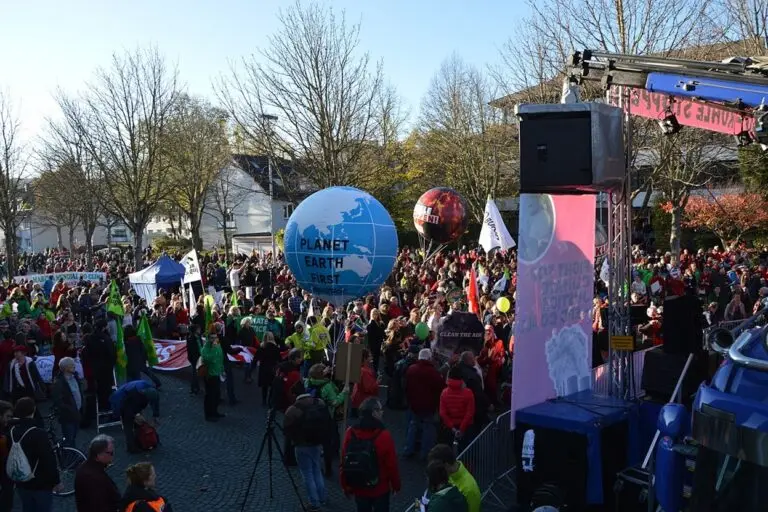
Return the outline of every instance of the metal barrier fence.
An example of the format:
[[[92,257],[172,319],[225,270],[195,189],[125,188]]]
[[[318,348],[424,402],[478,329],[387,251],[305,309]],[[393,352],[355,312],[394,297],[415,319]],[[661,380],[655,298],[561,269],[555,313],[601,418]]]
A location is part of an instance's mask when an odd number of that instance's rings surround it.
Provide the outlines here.
[[[609,362],[592,369],[592,389],[595,394],[603,396],[609,396],[611,391],[611,380],[609,368]],[[638,351],[632,353],[633,361],[633,376],[631,384],[631,396],[640,397],[643,393],[641,385],[644,362],[646,352],[654,347]]]
[[[506,411],[497,417],[495,421],[488,424],[457,457],[473,475],[482,493],[484,507],[498,507],[502,510],[508,509],[510,497],[506,493],[514,493],[516,489],[514,477],[516,466],[514,443],[514,433],[511,429],[511,411]],[[593,369],[592,373],[593,393],[608,396],[612,386],[607,363]],[[642,394],[641,383],[645,354],[649,349],[633,352],[633,385],[636,397]],[[414,503],[405,512],[417,512]]]
[[[511,411],[506,411],[485,427],[465,448],[457,457],[474,477],[481,492],[485,510],[489,506],[497,506],[504,510],[508,509],[510,497],[506,493],[513,493],[516,489],[513,475],[515,468],[514,432],[510,428],[511,424]],[[416,511],[416,505],[412,504],[406,512]]]

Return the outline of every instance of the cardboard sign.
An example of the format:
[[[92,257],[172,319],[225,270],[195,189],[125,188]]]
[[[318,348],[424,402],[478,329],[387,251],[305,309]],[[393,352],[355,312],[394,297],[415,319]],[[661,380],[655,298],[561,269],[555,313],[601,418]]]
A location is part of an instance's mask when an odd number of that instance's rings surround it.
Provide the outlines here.
[[[364,345],[347,343],[338,343],[335,361],[335,380],[352,383],[356,383],[360,381],[361,373],[361,367]]]

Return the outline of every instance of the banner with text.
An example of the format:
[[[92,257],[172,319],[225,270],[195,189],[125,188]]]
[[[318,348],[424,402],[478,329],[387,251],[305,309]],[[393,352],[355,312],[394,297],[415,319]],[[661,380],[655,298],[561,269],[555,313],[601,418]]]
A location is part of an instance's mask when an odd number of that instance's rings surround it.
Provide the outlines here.
[[[575,195],[553,196],[542,194],[521,194],[520,199],[518,254],[518,276],[516,297],[515,348],[512,387],[512,428],[514,428],[514,411],[560,396],[564,396],[591,388],[591,330],[590,313],[594,291],[595,215],[596,199],[594,195]]]
[[[60,279],[64,279],[64,283],[68,286],[75,286],[82,280],[94,283],[98,283],[106,279],[106,274],[103,272],[61,272],[57,273],[38,274],[19,276],[14,277],[13,280],[16,284],[27,281],[34,283],[38,283],[42,286],[49,277],[53,278],[54,283]]]
[[[187,345],[186,341],[172,340],[154,339],[154,344],[158,359],[158,365],[153,366],[154,369],[164,371],[173,371],[189,367],[192,364],[188,361],[187,350]]]
[[[465,351],[471,351],[478,355],[482,349],[485,331],[482,323],[474,313],[466,313],[454,311],[441,319],[437,333],[437,351],[447,357]]]

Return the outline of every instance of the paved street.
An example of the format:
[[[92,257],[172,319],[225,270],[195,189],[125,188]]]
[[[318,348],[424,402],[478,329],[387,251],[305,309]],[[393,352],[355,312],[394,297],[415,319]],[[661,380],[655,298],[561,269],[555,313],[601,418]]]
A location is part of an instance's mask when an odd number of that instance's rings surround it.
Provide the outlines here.
[[[115,465],[108,471],[122,490],[125,486],[124,470],[129,465],[141,460],[151,460],[157,469],[159,490],[172,504],[176,512],[219,510],[232,512],[241,510],[249,480],[265,430],[266,413],[261,404],[260,389],[255,385],[243,385],[242,370],[235,370],[237,396],[241,403],[233,407],[226,405],[220,409],[228,416],[218,423],[203,422],[202,395],[190,396],[186,371],[162,374],[160,448],[148,454],[128,455],[119,427],[106,432],[116,437],[117,445]],[[273,469],[274,499],[269,498],[266,456],[258,466],[253,486],[244,510],[270,512],[293,512],[301,510],[279,458],[276,453]],[[400,464],[404,490],[395,497],[391,511],[402,512],[423,490],[426,481],[421,463],[401,459]],[[384,420],[394,435],[399,451],[404,444],[405,432],[405,414],[387,409]],[[330,499],[329,511],[354,511],[353,502],[346,499],[341,492],[336,479],[329,483]],[[74,498],[56,498],[54,510],[58,512],[75,511]],[[78,443],[83,449],[95,434],[95,429],[79,433]],[[293,473],[303,497],[304,493],[299,473],[294,468]]]

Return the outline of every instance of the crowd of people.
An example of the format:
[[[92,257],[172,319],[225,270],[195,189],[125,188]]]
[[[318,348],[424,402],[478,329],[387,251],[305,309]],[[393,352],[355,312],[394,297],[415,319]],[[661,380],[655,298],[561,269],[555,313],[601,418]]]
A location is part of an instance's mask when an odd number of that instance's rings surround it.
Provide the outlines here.
[[[0,370],[6,402],[0,402],[0,421],[6,421],[0,446],[6,460],[14,443],[25,447],[37,436],[42,447],[49,443],[36,403],[50,397],[65,444],[75,446],[79,429],[96,419],[97,411],[111,411],[124,428],[128,451],[141,451],[141,425],[156,426],[160,416],[159,381],[152,371],[149,354],[137,331],[145,315],[155,338],[186,338],[191,394],[204,390],[203,419],[214,423],[225,417],[219,403],[239,404],[233,380],[241,373],[245,384],[259,386],[264,408],[281,412],[288,463],[299,466],[311,511],[326,505],[326,483],[337,476],[344,493],[354,497],[359,511],[389,510],[390,494],[400,491],[399,458],[417,458],[425,462],[432,498],[427,510],[480,510],[480,493],[470,473],[454,458],[509,401],[514,342],[514,306],[517,268],[514,251],[489,254],[467,248],[437,254],[425,262],[417,250],[405,248],[399,253],[395,269],[379,293],[342,305],[326,304],[297,286],[287,266],[268,255],[239,255],[228,259],[215,252],[200,257],[205,290],[212,286],[219,300],[211,306],[202,292],[194,308],[185,304],[184,290],[161,290],[150,304],[131,289],[126,276],[133,270],[131,250],[99,252],[91,261],[54,251],[22,256],[22,272],[99,271],[107,275],[103,281],[31,283],[22,277],[0,288]],[[663,344],[663,299],[685,293],[700,297],[705,325],[745,318],[763,307],[768,296],[768,249],[754,250],[743,245],[729,249],[685,251],[676,259],[670,253],[634,251],[631,303],[647,313],[637,325],[638,336],[648,344]],[[441,319],[455,311],[466,311],[470,269],[478,277],[478,315],[486,330],[482,349],[447,356],[435,347]],[[10,510],[15,487],[25,511],[49,510],[44,502],[59,483],[52,473],[37,472],[37,483],[13,482],[1,471],[0,510]],[[131,484],[122,498],[114,486],[98,486],[112,510],[126,510],[126,504],[161,499],[154,493],[154,469],[134,466],[128,473]],[[597,264],[593,324],[594,365],[601,364],[607,354],[607,294]],[[80,483],[107,477],[104,468],[114,454],[114,441],[101,435],[91,442],[87,461],[78,473]],[[361,344],[358,379],[350,385],[336,379],[335,355],[341,343]],[[397,447],[383,420],[386,409],[407,411],[407,433],[404,446]],[[117,322],[124,333],[125,378],[115,384],[113,370],[118,360]],[[109,284],[113,279],[120,288],[124,317],[108,312]],[[54,356],[52,382],[44,382],[36,364],[38,357]],[[76,492],[79,510],[88,510],[89,493],[83,483]],[[508,297],[513,307],[503,313],[497,306],[498,297]],[[48,455],[30,451],[26,458],[43,461]],[[341,433],[346,404],[351,426]],[[243,365],[237,355],[249,351],[252,361]],[[145,251],[145,264],[153,262],[152,249]],[[151,421],[142,416],[148,407],[153,412]],[[428,333],[419,332],[421,323],[429,327]]]

